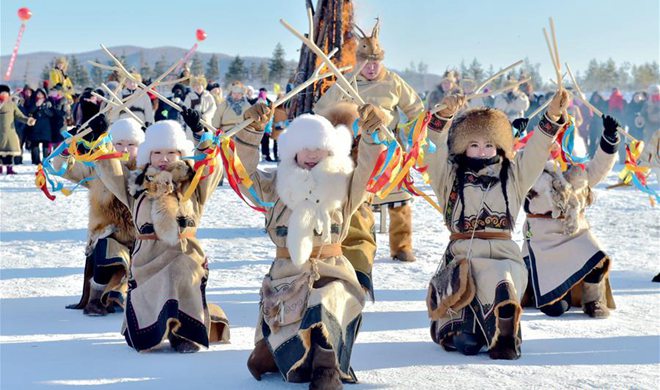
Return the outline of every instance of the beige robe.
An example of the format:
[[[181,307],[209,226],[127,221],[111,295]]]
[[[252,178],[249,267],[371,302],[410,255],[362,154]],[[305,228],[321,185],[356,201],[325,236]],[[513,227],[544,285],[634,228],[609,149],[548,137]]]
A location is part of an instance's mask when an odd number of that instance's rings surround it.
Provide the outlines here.
[[[573,305],[578,306],[584,304],[579,299],[582,295],[582,280],[597,266],[601,266],[607,256],[603,251],[599,242],[592,233],[585,215],[585,207],[581,207],[573,217],[577,217],[577,230],[567,235],[564,230],[565,215],[561,215],[548,192],[548,186],[535,185],[525,201],[525,212],[533,214],[555,214],[558,218],[527,218],[524,225],[525,242],[523,246],[523,256],[529,271],[531,289],[536,307],[546,306],[559,300],[571,291]],[[576,176],[574,180],[585,181],[590,190],[605,178],[616,162],[617,153],[609,154],[599,147],[593,159],[585,164],[584,171],[578,167],[571,168]],[[604,280],[608,307],[615,308],[607,275]],[[552,174],[544,171],[538,181],[552,180]],[[607,262],[606,276],[611,263]]]
[[[361,315],[366,297],[351,264],[344,255],[315,260],[320,279],[312,287],[301,319],[292,323],[272,330],[264,319],[261,310],[256,330],[255,343],[265,338],[281,374],[285,380],[294,382],[309,381],[311,337],[314,329],[318,329],[327,344],[335,351],[342,379],[351,382],[357,381],[350,364],[350,358],[353,345],[360,327]],[[245,129],[236,136],[237,151],[254,183],[256,193],[263,202],[273,202],[274,206],[267,209],[266,220],[266,231],[277,247],[286,247],[288,223],[292,210],[286,207],[276,191],[277,171],[257,171],[259,156],[258,147],[262,133]],[[364,201],[367,195],[366,186],[382,146],[361,141],[357,164],[352,176],[349,189],[342,207],[331,211],[331,243],[341,243],[348,233],[350,217]],[[268,275],[274,285],[306,272],[311,272],[311,261],[307,261],[300,270],[287,258],[275,258]],[[321,236],[314,236],[314,246],[322,246]],[[241,187],[244,196],[251,197],[250,193]]]
[[[217,187],[223,171],[218,163],[214,172],[199,183],[190,200],[193,217],[178,220],[180,234],[193,236],[189,238],[180,238],[176,245],[171,245],[164,241],[137,238],[132,255],[127,302],[122,332],[128,344],[139,351],[148,350],[157,346],[167,337],[170,330],[179,336],[206,347],[213,341],[229,341],[229,327],[225,314],[217,305],[207,305],[205,291],[208,274],[207,259],[198,239],[194,237],[207,201]],[[108,189],[130,209],[138,234],[154,234],[154,221],[152,217],[152,206],[154,201],[139,189],[134,195],[129,192],[129,184],[133,190],[135,172],[131,173],[117,159],[98,161],[95,169]],[[184,193],[190,183],[186,182],[180,192]]]
[[[498,336],[497,322],[498,308],[506,304],[512,304],[516,309],[514,321],[518,347],[521,342],[519,324],[521,309],[519,304],[527,284],[527,273],[519,247],[513,240],[491,240],[475,238],[471,244],[469,240],[451,240],[441,261],[440,270],[452,261],[466,258],[471,245],[470,263],[476,289],[476,294],[473,300],[464,308],[440,318],[432,318],[431,331],[433,340],[439,343],[458,332],[482,333],[489,347],[494,346]],[[467,171],[464,189],[466,229],[458,226],[462,205],[455,186],[457,166],[450,160],[447,144],[449,122],[441,132],[429,131],[429,138],[437,147],[436,152],[427,154],[428,170],[432,188],[444,213],[444,222],[451,232],[472,232],[472,227],[477,226],[476,232],[509,232],[512,228],[506,221],[506,207],[499,177],[501,162],[484,168],[478,172]],[[557,127],[553,126],[550,136],[538,128],[530,139],[524,151],[517,154],[510,165],[506,191],[508,195],[510,213],[514,222],[523,204],[526,194],[543,170]]]

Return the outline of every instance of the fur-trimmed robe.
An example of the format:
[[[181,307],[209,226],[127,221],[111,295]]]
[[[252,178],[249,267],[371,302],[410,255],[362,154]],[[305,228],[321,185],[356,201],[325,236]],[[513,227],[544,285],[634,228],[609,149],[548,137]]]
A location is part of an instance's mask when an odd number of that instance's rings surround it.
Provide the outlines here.
[[[135,238],[135,228],[132,223],[130,213],[126,206],[117,199],[101,180],[96,178],[85,182],[81,184],[88,189],[89,207],[88,238],[85,252],[86,258],[82,296],[78,304],[68,307],[76,309],[83,309],[90,300],[90,277],[97,283],[106,286],[101,296],[102,305],[109,306],[115,303],[124,308],[127,289],[128,273],[130,265],[130,255],[132,251]],[[53,161],[54,169],[60,169],[66,163],[67,168],[63,176],[67,179],[75,183],[94,177],[96,173],[94,168],[77,162],[70,157],[57,156]]]
[[[105,160],[96,163],[96,169],[102,181],[131,211],[132,218],[138,232],[130,270],[129,289],[122,332],[128,344],[139,351],[148,350],[158,346],[168,335],[170,331],[181,337],[206,347],[213,341],[229,341],[229,325],[224,312],[216,305],[207,305],[205,291],[208,275],[207,258],[195,234],[206,202],[218,185],[222,172],[218,164],[215,171],[201,181],[187,202],[180,200],[190,184],[193,173],[190,161],[179,161],[167,170],[162,172],[148,166],[139,171],[130,172],[116,160]],[[159,239],[153,239],[154,233]]]
[[[601,145],[592,160],[585,164],[585,170],[578,166],[572,166],[563,174],[548,161],[543,172],[526,197],[524,209],[528,214],[547,215],[552,218],[527,218],[524,226],[525,240],[523,247],[523,256],[529,272],[530,282],[529,288],[530,298],[534,298],[536,307],[546,306],[560,300],[571,290],[572,305],[579,307],[594,297],[583,297],[583,278],[596,267],[606,266],[605,273],[602,298],[609,308],[615,308],[607,273],[611,265],[608,257],[602,250],[600,244],[590,231],[590,227],[585,215],[585,209],[594,202],[592,188],[605,178],[616,162],[617,154],[604,151]]]
[[[289,249],[292,257],[307,253],[311,246],[317,247],[329,242],[338,244],[347,236],[351,216],[367,197],[366,185],[382,146],[373,144],[362,138],[357,164],[354,171],[346,177],[349,184],[342,189],[328,190],[328,185],[317,182],[310,195],[308,184],[304,179],[316,176],[332,176],[328,172],[347,172],[344,161],[336,165],[321,163],[309,172],[295,175],[299,178],[282,177],[282,170],[272,171],[257,171],[261,133],[246,129],[236,136],[237,150],[254,184],[257,195],[265,202],[273,202],[274,206],[266,210],[266,229],[271,239],[277,247],[286,247],[290,239]],[[356,377],[350,365],[352,348],[360,327],[361,315],[365,300],[365,295],[351,263],[343,255],[316,260],[319,278],[312,287],[301,320],[276,328],[269,327],[260,310],[255,339],[255,343],[265,338],[281,374],[286,381],[303,382],[310,380],[311,366],[310,348],[313,330],[318,329],[324,340],[335,352],[342,380],[355,383]],[[288,278],[295,277],[311,271],[311,261],[306,261],[300,269],[288,258],[275,258],[266,279],[277,285]],[[313,211],[304,206],[302,213],[296,205],[305,198],[327,204]],[[304,225],[322,229],[310,237],[309,230],[301,231]],[[286,181],[303,181],[294,187],[287,187]],[[296,246],[292,234],[301,239],[302,245]],[[283,166],[284,160],[279,165],[289,174],[293,168]],[[318,175],[316,168],[325,169],[327,173]],[[243,195],[252,198],[251,194],[242,187]],[[306,219],[314,214],[321,219]],[[293,219],[302,216],[295,225]],[[343,198],[336,202],[342,192]],[[293,211],[287,204],[297,208]],[[277,193],[283,190],[283,197]]]
[[[527,284],[527,274],[519,246],[512,240],[491,240],[475,238],[472,243],[470,264],[477,294],[466,307],[437,318],[430,306],[428,311],[431,318],[431,334],[434,341],[445,346],[445,339],[461,332],[482,333],[489,349],[496,343],[499,333],[497,318],[500,307],[509,304],[515,306],[514,329],[518,349],[522,341],[519,329],[521,309],[520,302]],[[457,165],[450,160],[447,139],[449,125],[447,121],[439,132],[429,129],[429,138],[437,147],[437,152],[427,154],[431,186],[437,197],[440,207],[445,210],[444,220],[450,232],[471,232],[473,226],[477,226],[476,232],[507,232],[511,229],[506,218],[506,207],[499,177],[501,162],[485,167],[478,172],[466,171],[464,191],[465,207],[465,225],[470,226],[467,230],[459,224],[462,205],[456,187]],[[522,206],[525,196],[542,171],[558,127],[543,119],[544,128],[537,128],[523,152],[517,154],[510,164],[506,191],[508,195],[510,213],[514,222]],[[441,270],[453,261],[466,258],[470,247],[470,239],[450,241],[441,261]],[[490,188],[484,197],[489,182]],[[483,207],[479,213],[483,198]]]

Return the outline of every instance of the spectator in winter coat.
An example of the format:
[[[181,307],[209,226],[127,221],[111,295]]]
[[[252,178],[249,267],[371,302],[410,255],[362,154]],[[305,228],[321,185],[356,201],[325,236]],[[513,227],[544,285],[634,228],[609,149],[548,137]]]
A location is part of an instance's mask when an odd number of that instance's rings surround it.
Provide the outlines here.
[[[644,91],[639,91],[634,93],[626,108],[625,119],[625,124],[628,128],[629,134],[638,139],[643,139],[644,120],[642,114],[642,110],[647,99],[647,93]]]
[[[73,103],[73,96],[74,90],[72,82],[70,78],[67,74],[68,62],[65,57],[61,57],[56,60],[55,67],[50,71],[49,76],[49,87],[53,88],[58,85],[60,85],[62,89],[62,95],[68,99],[70,103]]]
[[[212,124],[214,128],[220,128],[226,131],[235,125],[243,121],[243,115],[245,112],[251,105],[245,97],[245,89],[243,85],[240,81],[236,81],[231,84],[229,91],[230,93],[227,98],[218,108],[213,119]]]
[[[53,115],[51,119],[51,138],[50,142],[53,144],[58,144],[64,140],[61,132],[66,130],[67,117],[69,117],[71,112],[71,107],[68,100],[62,95],[62,90],[60,86],[57,86],[50,90],[48,100],[51,102],[53,110]]]
[[[10,96],[10,88],[6,85],[0,85],[0,159],[1,157],[0,174],[4,170],[4,166],[7,166],[7,174],[14,174],[13,167],[13,157],[21,154],[20,142],[15,130],[15,121],[19,121],[29,125],[33,125],[35,121],[33,118],[29,118],[22,113]]]
[[[427,100],[427,109],[430,110],[441,101],[444,97],[458,86],[458,73],[454,70],[447,70],[444,74],[442,79],[439,85],[432,91],[430,93]]]
[[[170,106],[166,101],[159,100],[158,109],[155,113],[155,121],[168,120],[166,119],[179,121],[180,120],[178,111]],[[190,91],[184,84],[178,83],[172,87],[172,94],[168,99],[179,105],[182,105]]]
[[[191,84],[192,92],[187,95],[183,103],[183,105],[196,111],[200,114],[201,119],[209,123],[211,123],[217,107],[214,99],[210,92],[206,90],[207,84],[207,79],[202,75],[198,76],[192,77],[190,82]],[[192,134],[186,125],[188,135],[192,140]]]
[[[599,110],[604,113],[608,113],[608,103],[597,90],[591,96],[589,101],[593,106]],[[594,157],[599,145],[599,133],[590,131],[589,133],[588,144],[589,155],[592,159]],[[595,129],[600,128],[601,124],[601,118],[596,115],[592,113],[590,125],[590,129]]]
[[[510,121],[512,121],[518,118],[523,117],[530,105],[529,100],[526,94],[520,90],[517,85],[514,89],[496,96],[494,102],[494,108],[498,109],[506,113]],[[518,83],[516,79],[508,79],[507,84],[509,85]]]
[[[206,89],[210,92],[214,99],[216,103],[216,107],[220,107],[219,106],[225,99],[223,95],[223,90],[217,82],[213,82],[215,83],[209,83]]]
[[[645,121],[643,135],[643,140],[650,140],[652,137],[660,127],[660,85],[649,85],[648,94],[648,98],[644,105],[642,111]]]
[[[22,90],[19,95],[18,107],[23,114],[26,115],[29,113],[32,107],[32,96],[35,90],[26,84]],[[14,157],[14,164],[18,165],[23,163],[23,158],[22,154],[26,140],[26,123],[17,120],[15,123],[16,131],[19,138],[19,142],[21,154]]]
[[[54,111],[52,103],[48,99],[46,93],[43,89],[37,89],[34,95],[34,104],[29,116],[35,119],[34,125],[28,128],[27,136],[28,148],[31,150],[32,164],[35,165],[41,164],[43,158],[49,156],[49,147],[52,137],[52,119],[54,115]]]
[[[134,114],[143,121],[144,126],[154,123],[154,116],[153,107],[149,95],[145,93],[131,103],[128,108]],[[129,79],[126,82],[126,87],[122,92],[122,99],[125,99],[132,95],[137,91],[141,92],[136,82]],[[123,110],[118,113],[118,119],[129,117],[132,117]],[[132,73],[133,77],[140,82],[142,81],[141,75],[137,73]],[[114,121],[115,117],[110,120]]]

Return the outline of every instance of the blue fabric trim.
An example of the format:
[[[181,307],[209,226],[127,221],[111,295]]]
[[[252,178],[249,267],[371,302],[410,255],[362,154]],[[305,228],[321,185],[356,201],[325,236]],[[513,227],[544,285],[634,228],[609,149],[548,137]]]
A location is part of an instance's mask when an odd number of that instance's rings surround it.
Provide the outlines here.
[[[536,308],[539,308],[559,299],[566,295],[574,285],[578,283],[602,261],[607,256],[603,251],[598,251],[577,271],[561,284],[551,291],[541,296],[539,293],[540,289],[538,283],[539,277],[537,273],[536,260],[533,250],[528,240],[523,244],[527,246],[529,256],[523,257],[529,273],[529,280],[532,284],[532,288],[534,296]]]

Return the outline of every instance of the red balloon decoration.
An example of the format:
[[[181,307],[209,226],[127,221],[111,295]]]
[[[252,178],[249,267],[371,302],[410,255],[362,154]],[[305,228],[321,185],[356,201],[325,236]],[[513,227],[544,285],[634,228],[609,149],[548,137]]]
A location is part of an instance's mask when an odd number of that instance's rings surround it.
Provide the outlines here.
[[[196,32],[196,39],[199,41],[204,41],[207,37],[207,36],[206,32],[202,29],[197,29]]]
[[[31,17],[32,15],[32,13],[29,8],[25,7],[23,7],[18,10],[18,16],[21,21],[24,22],[28,21]]]

